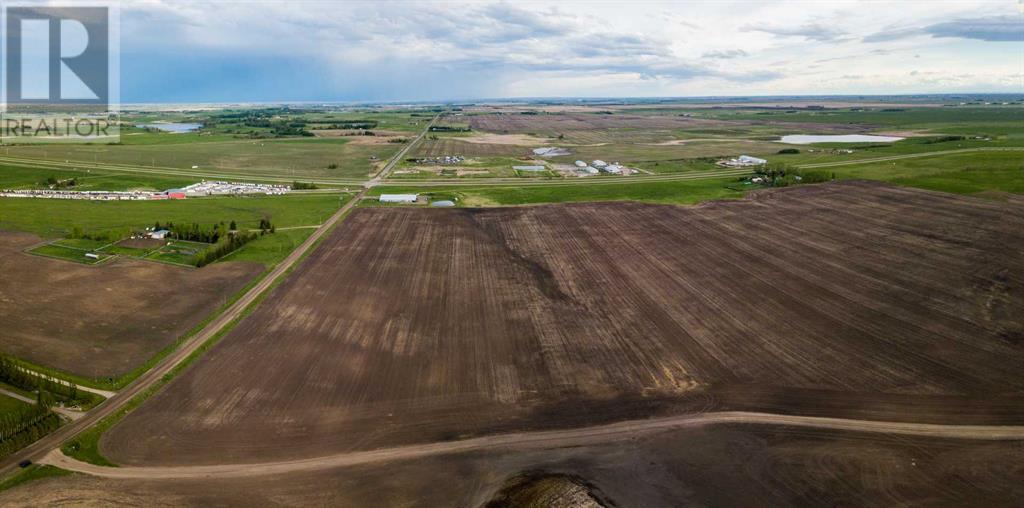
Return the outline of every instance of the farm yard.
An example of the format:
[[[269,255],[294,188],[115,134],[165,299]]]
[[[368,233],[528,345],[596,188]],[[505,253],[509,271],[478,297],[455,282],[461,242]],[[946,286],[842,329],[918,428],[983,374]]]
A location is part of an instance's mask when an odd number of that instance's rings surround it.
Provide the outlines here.
[[[92,265],[110,260],[117,256],[126,256],[132,258],[163,262],[181,266],[194,267],[192,260],[196,255],[210,248],[212,244],[179,240],[149,242],[137,239],[128,239],[114,242],[64,238],[47,243],[25,250],[29,253]]]
[[[1016,297],[1024,263],[1015,253],[1024,248],[1024,203],[1015,198],[997,202],[862,182],[843,182],[758,192],[741,201],[715,202],[688,208],[630,203],[590,204],[481,210],[357,208],[265,302],[198,362],[101,437],[100,449],[109,460],[126,465],[190,465],[285,460],[406,443],[444,441],[497,432],[585,425],[657,415],[733,409],[899,421],[1020,425],[1024,420],[1024,381],[1019,374],[1022,301]]]
[[[261,264],[241,262],[220,263],[197,270],[124,258],[89,266],[24,254],[22,250],[40,243],[40,238],[31,234],[0,231],[0,270],[5,275],[0,281],[0,322],[5,332],[0,338],[2,351],[33,363],[88,378],[105,378],[123,375],[140,365],[201,321],[264,269]]]

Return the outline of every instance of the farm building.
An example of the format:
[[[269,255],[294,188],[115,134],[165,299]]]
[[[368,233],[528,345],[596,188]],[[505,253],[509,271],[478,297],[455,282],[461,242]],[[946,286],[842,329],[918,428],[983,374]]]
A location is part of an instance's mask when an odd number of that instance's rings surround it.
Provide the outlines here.
[[[165,229],[157,230],[149,233],[149,237],[155,239],[165,239],[170,232]]]
[[[512,167],[515,170],[531,172],[540,172],[546,170],[546,167],[542,165],[517,165]]]
[[[591,163],[591,167],[592,166],[599,169],[606,167],[608,165],[605,161],[601,160],[595,160]]]
[[[169,199],[186,199],[186,191],[183,189],[168,189],[165,193]]]
[[[741,155],[738,157],[738,161],[744,164],[751,165],[760,165],[767,164],[768,161],[765,159],[745,155]]]
[[[578,167],[580,168],[584,168],[588,166],[587,163],[581,160],[577,160],[574,164]]]
[[[86,253],[85,256],[87,258],[95,260],[99,260],[100,259],[98,254],[93,253],[89,252],[91,253]]]
[[[415,203],[418,198],[418,194],[381,194],[379,198],[379,202],[384,203]]]
[[[746,167],[765,165],[768,161],[764,159],[741,154],[739,157],[717,162],[718,166],[731,167]]]
[[[431,203],[431,206],[436,207],[454,207],[455,205],[454,201],[450,200],[439,200]]]

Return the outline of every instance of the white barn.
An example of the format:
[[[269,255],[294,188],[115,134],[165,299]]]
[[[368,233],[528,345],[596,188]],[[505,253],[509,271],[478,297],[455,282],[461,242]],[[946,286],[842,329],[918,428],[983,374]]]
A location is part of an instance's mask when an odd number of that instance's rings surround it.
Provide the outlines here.
[[[418,194],[381,194],[379,198],[379,202],[384,203],[415,203],[418,198]]]

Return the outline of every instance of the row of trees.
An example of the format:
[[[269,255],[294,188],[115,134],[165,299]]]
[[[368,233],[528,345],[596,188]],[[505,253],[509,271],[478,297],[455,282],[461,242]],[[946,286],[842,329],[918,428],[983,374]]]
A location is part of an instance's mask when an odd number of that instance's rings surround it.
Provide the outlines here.
[[[796,170],[782,164],[769,164],[756,168],[754,172],[765,181],[765,184],[774,187],[782,187],[799,184],[828,182],[835,179],[835,174],[822,171],[804,171]]]
[[[34,391],[40,393],[45,398],[52,396],[71,404],[86,402],[90,399],[89,394],[80,392],[75,384],[37,375],[26,370],[9,356],[0,354],[0,381],[26,391]]]
[[[25,408],[20,408],[14,412],[0,415],[0,456],[4,456],[20,449],[34,442],[59,427],[61,418],[55,413],[51,411],[49,406],[42,403]]]
[[[378,126],[380,124],[375,120],[347,120],[343,121],[339,121],[328,126],[331,129],[339,129],[362,130],[372,129]]]
[[[234,220],[228,224],[222,221],[211,226],[204,226],[197,223],[183,224],[177,224],[170,222],[162,224],[159,221],[154,224],[154,230],[164,229],[169,231],[168,237],[174,239],[207,243],[214,243],[238,228]]]
[[[79,226],[74,226],[68,235],[68,238],[77,239],[88,239],[107,242],[116,242],[131,235],[131,228],[117,228],[93,232],[86,232]]]
[[[431,126],[429,130],[435,132],[470,132],[472,129],[468,127],[441,125]]]
[[[247,243],[269,232],[273,233],[273,226],[266,222],[269,227],[267,229],[263,229],[264,224],[261,220],[261,230],[259,234],[252,232],[240,232],[236,231],[228,235],[209,248],[195,255],[193,259],[193,264],[197,267],[202,267],[211,263],[223,257],[240,248]]]

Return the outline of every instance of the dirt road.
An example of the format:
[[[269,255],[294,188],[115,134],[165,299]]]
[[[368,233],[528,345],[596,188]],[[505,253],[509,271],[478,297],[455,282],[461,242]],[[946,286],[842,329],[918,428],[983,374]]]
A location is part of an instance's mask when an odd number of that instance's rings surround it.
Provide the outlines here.
[[[232,478],[300,472],[485,450],[521,450],[572,447],[628,440],[643,435],[680,428],[722,424],[742,424],[773,425],[942,438],[999,441],[1024,440],[1024,426],[941,425],[786,415],[750,412],[716,412],[620,422],[606,425],[571,429],[495,435],[456,441],[448,441],[364,451],[351,452],[306,459],[267,463],[158,467],[105,467],[81,462],[66,456],[58,450],[51,451],[40,462],[64,469],[107,478],[144,479]]]

